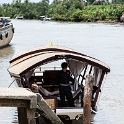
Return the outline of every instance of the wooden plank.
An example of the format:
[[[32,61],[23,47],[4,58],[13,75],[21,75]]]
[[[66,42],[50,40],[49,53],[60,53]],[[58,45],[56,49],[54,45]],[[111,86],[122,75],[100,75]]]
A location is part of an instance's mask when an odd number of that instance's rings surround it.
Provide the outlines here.
[[[28,100],[29,101],[24,100],[12,99],[0,99],[0,106],[13,107],[28,107],[29,104],[30,106],[30,101]]]
[[[35,113],[34,109],[32,109],[26,108],[18,107],[18,118],[19,124],[36,124],[35,117]]]
[[[63,124],[63,123],[60,119],[52,110],[43,98],[40,94],[37,94],[37,103],[42,112],[47,116],[47,120],[48,118],[51,123],[52,124]]]
[[[28,124],[27,114],[25,113],[27,113],[26,108],[18,107],[18,118],[19,124]]]
[[[21,104],[21,101],[25,107],[27,103],[23,101],[29,101],[30,103],[29,109],[30,108],[37,108],[37,95],[28,89],[24,88],[0,88],[0,102],[1,106],[7,106],[1,101],[4,100],[7,105],[10,103],[7,103],[7,100],[12,102],[10,104],[9,106],[13,105],[12,106],[12,107],[17,105],[17,107],[19,107],[19,100]],[[22,106],[20,103],[20,107]],[[15,100],[16,102],[12,101]],[[17,102],[17,104],[15,103]]]
[[[91,120],[90,122],[91,118],[91,104],[92,92],[93,88],[94,78],[93,76],[89,74],[89,75],[86,76],[86,78],[84,90],[84,94],[83,103],[84,107],[83,112],[83,124],[90,124]]]
[[[27,115],[28,123],[26,124],[36,124],[35,115],[35,111],[36,110],[32,109],[27,108],[26,111],[27,109]],[[23,124],[24,124],[24,123],[23,122]]]

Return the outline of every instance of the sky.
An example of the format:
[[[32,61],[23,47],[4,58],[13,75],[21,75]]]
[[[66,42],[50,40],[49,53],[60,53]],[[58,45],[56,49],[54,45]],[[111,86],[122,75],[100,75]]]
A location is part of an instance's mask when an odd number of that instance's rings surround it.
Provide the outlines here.
[[[0,4],[7,3],[12,3],[13,0],[0,0]],[[42,0],[40,0],[28,0],[31,2],[38,2]],[[49,0],[51,4],[51,2],[54,0]],[[20,0],[23,2],[24,2],[24,0]]]

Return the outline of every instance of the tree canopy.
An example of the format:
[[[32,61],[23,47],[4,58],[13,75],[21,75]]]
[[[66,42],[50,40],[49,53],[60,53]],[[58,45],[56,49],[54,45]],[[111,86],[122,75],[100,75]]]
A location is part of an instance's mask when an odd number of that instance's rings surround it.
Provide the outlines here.
[[[118,19],[118,21],[121,15],[123,11],[124,13],[124,5],[122,4],[111,4],[107,1],[99,0],[86,0],[88,1],[82,0],[52,0],[54,1],[50,4],[49,5],[49,0],[41,0],[41,1],[36,3],[34,2],[30,2],[30,0],[26,0],[23,2],[20,1],[22,0],[12,0],[14,1],[10,4],[4,4],[0,5],[0,16],[8,16],[12,18],[16,18],[18,16],[22,16],[26,19],[39,19],[39,17],[45,15],[49,17],[52,17],[52,19],[62,21],[94,21],[98,20],[113,19],[111,20]],[[118,1],[123,2],[124,0],[115,0]]]

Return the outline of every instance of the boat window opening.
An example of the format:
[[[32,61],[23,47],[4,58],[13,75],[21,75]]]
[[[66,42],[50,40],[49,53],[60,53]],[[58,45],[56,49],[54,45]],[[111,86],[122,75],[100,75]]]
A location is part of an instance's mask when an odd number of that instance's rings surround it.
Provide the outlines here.
[[[88,64],[85,68],[81,73],[84,77],[85,80],[86,76],[86,75],[91,74],[92,74],[92,66]]]
[[[87,63],[85,62],[78,61],[74,59],[66,59],[66,61],[68,65],[70,71],[74,77],[74,81],[75,79],[74,84],[74,88],[73,88],[75,92],[78,88],[79,82],[78,81],[78,77],[81,73],[85,67]]]
[[[95,76],[94,86],[97,86],[98,88],[100,80],[102,73],[103,70],[98,68],[94,67],[94,78]]]
[[[103,80],[105,75],[105,71],[101,69],[96,68],[99,70],[100,77],[97,79],[99,79],[98,86],[96,87],[98,87],[95,94],[94,98],[93,105],[92,107],[96,106],[97,101],[99,96],[100,91],[101,93],[101,88]]]
[[[90,74],[94,75],[94,67],[91,65],[86,65],[82,72],[81,73],[78,77],[79,86],[80,85],[85,85],[85,81],[86,75]]]
[[[104,77],[103,81],[102,82],[102,83],[99,94],[98,99],[96,102],[96,106],[97,106],[101,97],[101,96],[104,86],[106,80],[107,74],[105,74]],[[96,94],[97,93],[95,93],[94,98]]]
[[[87,69],[87,65],[88,66],[87,64],[84,69],[81,73],[82,74],[82,78],[81,85],[85,85],[85,81],[84,83],[85,80],[85,77]]]
[[[79,85],[85,85],[85,81],[86,75],[88,75],[91,68],[91,66],[89,65],[85,65],[84,69],[83,70],[79,76],[78,75],[78,79]]]
[[[82,83],[84,79],[83,75],[79,74],[81,75],[79,75],[77,80],[78,80],[79,85],[83,85],[83,83]]]
[[[104,70],[94,67],[95,83],[94,85],[96,89],[96,90],[94,94],[93,95],[93,100],[94,98],[93,103],[94,106],[91,107],[98,106],[95,104],[98,104],[99,99],[100,95],[98,94],[101,94],[103,86],[103,83],[101,82],[104,82],[105,78],[103,78],[106,74],[105,75]]]

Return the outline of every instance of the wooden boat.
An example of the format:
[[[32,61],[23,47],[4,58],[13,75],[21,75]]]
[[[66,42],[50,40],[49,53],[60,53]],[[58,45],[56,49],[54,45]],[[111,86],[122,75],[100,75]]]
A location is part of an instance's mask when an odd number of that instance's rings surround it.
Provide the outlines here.
[[[0,48],[7,46],[11,41],[13,37],[14,32],[14,28],[12,23],[11,22],[10,18],[8,17],[0,17],[1,22],[0,25]],[[2,19],[5,19],[6,21],[5,25],[3,24],[2,23]]]
[[[44,16],[40,16],[40,20],[43,21],[50,21],[52,19],[50,17]]]
[[[22,16],[18,16],[14,19],[24,19],[24,17]]]
[[[85,83],[85,79],[87,74],[93,74],[95,78],[94,87],[95,92],[93,95],[92,104],[91,109],[93,113],[96,113],[97,104],[99,95],[101,91],[102,83],[104,77],[110,70],[109,66],[99,60],[76,51],[72,49],[60,46],[57,46],[51,45],[49,46],[42,46],[31,49],[14,56],[10,61],[10,66],[8,70],[10,74],[16,81],[19,87],[30,88],[31,88],[29,81],[32,77],[34,79],[36,86],[38,86],[39,91],[42,95],[48,104],[51,108],[61,119],[70,120],[78,120],[81,116],[82,118],[83,110],[83,105],[82,101],[83,97],[83,91]],[[71,84],[71,85],[73,92],[73,97],[75,101],[75,107],[65,107],[61,107],[60,102],[59,94],[58,90],[59,86],[55,81],[56,76],[59,70],[60,70],[60,66],[56,66],[61,64],[62,61],[66,61],[68,64],[69,69],[71,72],[72,76],[74,79],[74,84]],[[54,65],[55,66],[51,66],[49,65]]]

